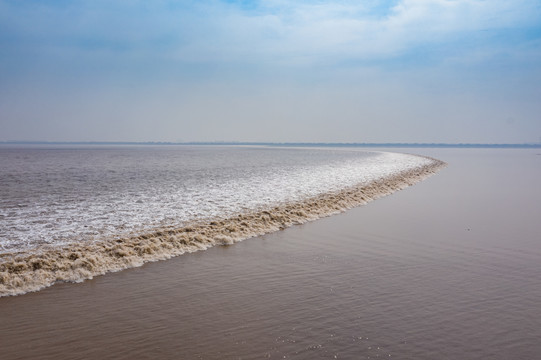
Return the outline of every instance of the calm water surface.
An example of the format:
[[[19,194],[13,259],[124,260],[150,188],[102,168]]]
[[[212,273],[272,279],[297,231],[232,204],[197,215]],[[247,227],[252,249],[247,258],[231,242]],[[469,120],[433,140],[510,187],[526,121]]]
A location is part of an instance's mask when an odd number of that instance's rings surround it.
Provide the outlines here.
[[[539,222],[541,211],[541,156],[539,150],[407,149],[447,161],[450,167],[415,186],[346,213],[225,247],[218,247],[102,277],[79,284],[61,284],[37,293],[0,299],[0,358],[7,359],[41,358],[46,359],[144,359],[159,358],[182,359],[335,359],[395,358],[400,359],[536,359],[541,353],[541,229]]]

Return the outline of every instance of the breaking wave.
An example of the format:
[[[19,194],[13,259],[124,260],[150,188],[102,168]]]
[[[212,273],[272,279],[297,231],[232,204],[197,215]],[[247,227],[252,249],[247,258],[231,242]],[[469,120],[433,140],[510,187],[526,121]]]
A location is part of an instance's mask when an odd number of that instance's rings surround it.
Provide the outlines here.
[[[189,252],[207,249],[217,245],[229,245],[246,239],[280,230],[296,224],[300,224],[342,212],[354,207],[364,204],[414,184],[430,176],[447,165],[443,162],[433,158],[427,163],[363,184],[293,202],[287,202],[264,209],[249,211],[225,218],[212,221],[194,221],[187,225],[179,228],[161,228],[141,234],[136,234],[120,238],[112,237],[93,242],[74,243],[63,246],[43,246],[28,253],[8,253],[0,254],[0,296],[16,295],[39,290],[52,285],[57,282],[79,282],[107,273],[140,266],[147,262],[163,260]]]

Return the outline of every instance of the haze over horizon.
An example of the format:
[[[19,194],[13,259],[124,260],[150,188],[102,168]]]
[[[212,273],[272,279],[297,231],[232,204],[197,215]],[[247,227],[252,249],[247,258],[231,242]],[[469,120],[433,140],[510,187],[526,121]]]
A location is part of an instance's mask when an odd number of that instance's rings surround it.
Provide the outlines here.
[[[541,3],[537,0],[502,1],[465,0],[311,1],[217,1],[154,1],[52,0],[48,2],[0,0],[0,141],[144,141],[168,142],[211,141],[275,142],[541,143]]]

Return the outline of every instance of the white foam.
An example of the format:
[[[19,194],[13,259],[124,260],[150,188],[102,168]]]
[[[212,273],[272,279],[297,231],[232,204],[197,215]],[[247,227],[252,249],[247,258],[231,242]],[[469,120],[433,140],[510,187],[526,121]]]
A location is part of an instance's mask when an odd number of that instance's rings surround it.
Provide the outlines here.
[[[0,218],[3,224],[0,234],[0,253],[28,250],[44,244],[63,245],[73,242],[98,240],[104,237],[121,236],[164,227],[178,227],[195,220],[226,218],[238,213],[271,207],[286,202],[293,202],[376,180],[405,170],[429,164],[430,160],[422,157],[393,153],[357,152],[358,156],[352,156],[348,151],[348,156],[332,158],[328,163],[279,164],[280,152],[271,167],[263,163],[259,167],[238,165],[238,158],[234,166],[219,172],[195,168],[178,175],[178,183],[171,179],[163,180],[148,172],[143,180],[137,178],[137,172],[129,167],[125,174],[126,180],[122,187],[100,192],[93,189],[85,189],[84,177],[71,181],[57,192],[49,192],[27,201],[23,197],[20,206],[8,209],[0,207]],[[142,187],[141,180],[148,184]],[[113,186],[105,183],[101,187]],[[80,183],[81,189],[74,187]]]

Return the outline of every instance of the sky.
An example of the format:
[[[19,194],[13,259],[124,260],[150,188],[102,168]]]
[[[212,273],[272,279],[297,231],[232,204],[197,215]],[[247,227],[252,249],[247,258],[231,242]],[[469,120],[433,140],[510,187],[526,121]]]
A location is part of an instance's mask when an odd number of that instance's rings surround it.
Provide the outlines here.
[[[364,1],[246,0],[154,1],[132,0],[0,0],[0,141],[203,141],[497,143],[541,143],[541,0],[400,0]]]

